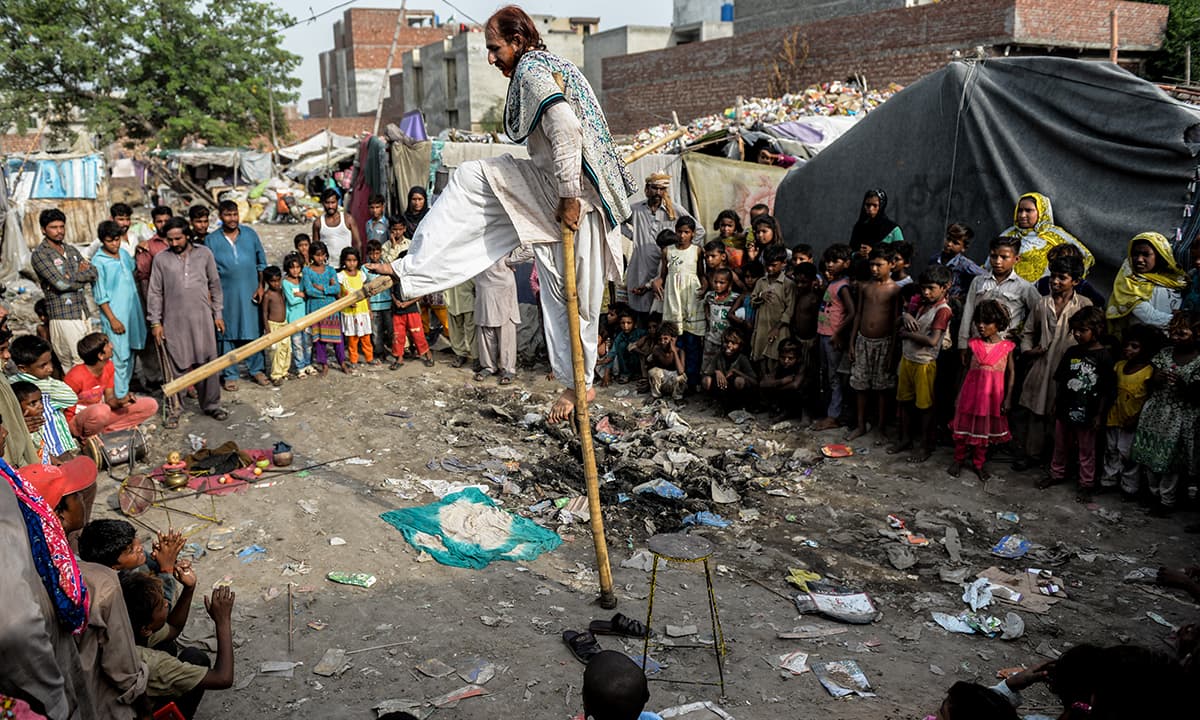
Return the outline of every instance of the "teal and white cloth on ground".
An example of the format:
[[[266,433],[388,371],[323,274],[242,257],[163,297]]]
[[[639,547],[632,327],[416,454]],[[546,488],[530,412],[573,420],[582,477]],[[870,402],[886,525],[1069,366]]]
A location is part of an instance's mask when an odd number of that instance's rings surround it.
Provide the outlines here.
[[[540,526],[530,520],[513,514],[499,506],[497,502],[475,488],[468,488],[460,492],[452,494],[433,504],[390,511],[379,516],[386,522],[399,530],[414,548],[426,552],[440,563],[456,567],[482,569],[495,560],[528,561],[558,547],[563,542],[556,533]]]

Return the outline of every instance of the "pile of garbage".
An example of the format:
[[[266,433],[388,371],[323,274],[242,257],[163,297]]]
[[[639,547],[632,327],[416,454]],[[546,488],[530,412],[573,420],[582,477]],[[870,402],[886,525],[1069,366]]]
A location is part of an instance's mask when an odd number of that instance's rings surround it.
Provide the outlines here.
[[[815,116],[857,116],[868,113],[904,88],[893,83],[882,89],[864,92],[857,85],[834,81],[812,86],[801,92],[785,94],[782,98],[749,98],[742,103],[741,126],[749,128],[758,128]],[[685,143],[691,143],[700,138],[733,127],[738,120],[736,108],[730,106],[721,113],[696,118],[687,123],[687,133],[684,138]],[[666,123],[642,130],[635,135],[632,145],[634,149],[640,149],[666,136],[675,130],[674,124]]]

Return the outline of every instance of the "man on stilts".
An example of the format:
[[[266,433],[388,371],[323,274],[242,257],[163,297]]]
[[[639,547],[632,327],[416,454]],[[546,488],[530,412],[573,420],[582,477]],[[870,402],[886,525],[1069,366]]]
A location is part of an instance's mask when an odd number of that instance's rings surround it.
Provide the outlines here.
[[[631,215],[628,199],[635,188],[624,164],[616,152],[604,115],[587,80],[574,64],[547,52],[533,19],[515,5],[498,10],[485,24],[489,61],[510,80],[504,116],[506,132],[513,141],[528,143],[529,160],[505,156],[462,164],[415,233],[408,255],[392,263],[367,265],[372,272],[393,275],[406,298],[444,290],[472,278],[520,246],[531,247],[538,270],[547,344],[554,375],[566,388],[547,413],[549,423],[570,418],[576,401],[563,272],[562,225],[574,231],[581,335],[588,400],[592,399],[600,307],[606,282],[620,279],[623,264],[619,225]]]

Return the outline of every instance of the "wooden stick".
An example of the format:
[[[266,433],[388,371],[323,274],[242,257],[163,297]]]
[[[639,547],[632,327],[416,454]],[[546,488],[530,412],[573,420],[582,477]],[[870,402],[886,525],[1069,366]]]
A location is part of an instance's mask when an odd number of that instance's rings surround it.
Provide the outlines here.
[[[627,164],[631,163],[652,152],[672,141],[681,137],[686,134],[687,128],[680,128],[645,147],[635,151],[626,157],[623,161]]]
[[[288,648],[289,658],[293,650],[294,622],[293,587],[293,582],[289,582],[287,586],[288,594]]]
[[[393,282],[391,276],[382,276],[366,284],[362,288],[343,297],[326,306],[278,328],[259,338],[251,341],[173,380],[162,387],[163,396],[175,395],[190,386],[226,368],[234,365],[284,339],[366,298],[389,289]]]
[[[407,640],[368,647],[345,652],[347,656],[365,652],[411,644],[415,641],[412,640]]]
[[[571,345],[575,395],[575,418],[579,435],[581,456],[584,471],[592,532],[600,582],[600,605],[607,610],[616,607],[617,599],[613,591],[613,582],[608,555],[599,490],[599,479],[590,424],[587,397],[587,382],[581,334],[576,268],[575,233],[564,225],[561,232],[563,244],[564,270],[564,288]]]

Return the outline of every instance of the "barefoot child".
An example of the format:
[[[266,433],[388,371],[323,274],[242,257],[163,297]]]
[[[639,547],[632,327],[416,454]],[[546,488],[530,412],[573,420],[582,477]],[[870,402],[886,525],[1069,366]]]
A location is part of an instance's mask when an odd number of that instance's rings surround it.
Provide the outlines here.
[[[646,335],[646,330],[636,326],[636,314],[631,308],[623,307],[618,313],[618,322],[619,330],[612,340],[610,350],[618,383],[627,384],[631,378],[641,378],[640,355],[633,350],[633,345]]]
[[[1075,342],[1068,326],[1068,319],[1092,303],[1075,291],[1085,269],[1081,257],[1056,258],[1049,265],[1051,295],[1040,297],[1033,307],[1021,337],[1022,358],[1032,358],[1022,387],[1019,404],[1030,412],[1031,416],[1026,426],[1025,461],[1013,464],[1017,471],[1040,462],[1046,443],[1047,428],[1046,422],[1054,403],[1056,387],[1053,377],[1063,356]]]
[[[1099,341],[1106,328],[1104,310],[1089,306],[1073,314],[1067,322],[1076,344],[1067,349],[1054,375],[1057,391],[1054,407],[1055,423],[1054,449],[1050,479],[1053,484],[1065,479],[1070,454],[1078,463],[1078,482],[1077,499],[1081,502],[1091,502],[1096,473],[1096,453],[1097,433],[1103,428],[1114,390],[1115,380],[1112,374],[1113,361],[1108,348]]]
[[[1160,349],[1162,342],[1161,333],[1147,325],[1132,325],[1124,333],[1123,358],[1115,363],[1116,395],[1114,403],[1107,417],[1107,437],[1101,486],[1110,488],[1119,486],[1124,498],[1134,500],[1142,489],[1142,469],[1131,457],[1131,450],[1137,423],[1149,394],[1149,382],[1154,369],[1151,362]]]
[[[751,340],[751,357],[763,375],[773,371],[778,360],[778,342],[789,337],[795,298],[795,284],[784,275],[788,252],[780,243],[766,246],[763,252],[766,275],[755,284],[751,296],[751,302],[755,309],[754,331]]]
[[[1138,424],[1131,453],[1132,460],[1145,467],[1149,481],[1149,492],[1155,504],[1153,512],[1158,515],[1169,515],[1177,502],[1176,492],[1180,473],[1194,474],[1196,469],[1195,452],[1195,430],[1198,408],[1182,391],[1200,381],[1200,313],[1179,313],[1172,318],[1168,327],[1170,346],[1160,351],[1152,361],[1154,372],[1149,383],[1151,394],[1144,406]]]
[[[725,330],[729,327],[729,315],[733,308],[734,299],[731,287],[734,274],[725,267],[711,271],[711,289],[705,294],[704,302],[707,325],[704,343],[703,360],[701,371],[702,375],[712,375],[715,361],[721,352]]]
[[[348,360],[351,366],[359,363],[359,349],[361,344],[363,363],[376,366],[371,338],[372,333],[370,308],[368,299],[364,298],[341,312],[342,332],[346,340]],[[361,290],[366,283],[366,271],[361,268],[361,257],[359,251],[352,247],[342,249],[340,257],[340,269],[337,278],[342,290],[342,297]]]
[[[748,392],[758,385],[758,376],[751,361],[744,351],[745,342],[741,333],[733,328],[727,328],[722,335],[722,350],[714,361],[711,373],[706,374],[702,379],[702,390],[719,398],[725,408],[731,409],[736,405],[744,405]]]
[[[291,253],[284,258],[283,265],[286,276],[280,281],[286,306],[285,320],[289,323],[298,320],[306,314],[306,303],[303,282],[304,259],[299,253]],[[316,373],[316,369],[312,367],[312,331],[307,328],[292,335],[290,339],[291,347],[291,355],[297,377],[303,377]]]
[[[70,370],[64,377],[64,382],[76,393],[78,400],[70,425],[74,435],[81,438],[136,427],[155,415],[158,410],[158,402],[153,398],[136,396],[128,391],[122,396],[117,395],[115,389],[115,369],[112,360],[113,345],[104,333],[89,333],[78,342],[77,351],[83,362]]]
[[[260,303],[261,321],[267,334],[286,325],[288,308],[283,289],[282,271],[276,266],[269,266],[263,270],[263,280],[266,286],[266,291]],[[286,337],[271,345],[267,352],[270,361],[270,379],[275,387],[281,386],[290,369],[292,345],[291,339]]]
[[[422,328],[418,297],[408,300],[403,299],[399,282],[394,282],[391,289],[393,344],[392,351],[393,359],[389,366],[389,370],[396,370],[403,366],[405,353],[411,333],[413,343],[419,356],[427,367],[433,367],[434,361]]]
[[[788,338],[779,343],[779,361],[773,372],[764,376],[759,384],[764,402],[771,407],[776,418],[802,413],[803,404],[802,388],[804,379],[803,369],[800,359],[800,346],[794,339]]]
[[[699,384],[706,321],[702,299],[708,284],[704,271],[704,254],[692,243],[695,233],[695,222],[691,217],[681,216],[676,222],[676,242],[663,250],[657,287],[663,298],[663,322],[675,323],[681,332],[681,343],[685,361],[688,385],[693,387]]]
[[[790,339],[796,342],[800,375],[801,405],[795,408],[797,415],[824,416],[824,409],[816,398],[820,372],[820,338],[818,331],[821,297],[821,287],[816,266],[810,262],[804,262],[791,268],[796,288],[792,321],[790,331]]]
[[[663,322],[659,329],[655,344],[648,356],[646,362],[650,391],[653,398],[661,398],[666,393],[676,400],[682,399],[687,383],[683,354],[676,342],[679,334],[677,326],[670,322]]]
[[[896,387],[894,367],[895,334],[900,313],[900,287],[892,278],[894,250],[878,248],[871,251],[868,260],[871,281],[860,286],[859,311],[855,316],[854,333],[854,344],[850,351],[851,369],[850,384],[857,392],[857,427],[846,439],[853,440],[866,434],[868,405],[872,394],[878,407],[874,429],[877,444],[885,441],[884,428],[887,393]]]
[[[897,399],[900,405],[900,435],[896,444],[888,448],[889,455],[911,449],[919,439],[919,448],[907,459],[913,463],[921,463],[928,459],[933,451],[932,421],[938,354],[948,336],[952,312],[946,298],[949,288],[953,281],[951,272],[943,266],[931,265],[919,277],[920,300],[916,308],[902,315],[902,326],[898,334],[902,342],[902,355],[899,368]]]
[[[949,475],[957,477],[966,462],[981,480],[987,480],[991,476],[983,469],[989,444],[1008,442],[1011,438],[1006,415],[1010,407],[1015,373],[1011,356],[1015,344],[1000,335],[1008,328],[1009,318],[1007,311],[999,301],[986,299],[975,306],[972,322],[976,336],[969,339],[966,346],[970,362],[960,390],[955,417],[951,425],[955,448],[954,460],[948,469]]]
[[[341,289],[336,270],[327,264],[328,252],[323,242],[316,241],[310,244],[311,265],[304,269],[302,276],[302,287],[306,300],[306,312],[311,313],[332,303],[341,295]],[[345,362],[345,348],[342,338],[342,326],[340,313],[335,313],[313,325],[313,348],[314,362],[319,368],[318,373],[323,376],[328,372],[328,351],[332,348],[339,366],[344,372],[349,372]]]
[[[843,379],[838,371],[846,346],[848,330],[855,315],[855,307],[847,276],[851,261],[851,248],[843,244],[835,244],[827,247],[822,257],[828,283],[823,296],[818,315],[818,334],[820,338],[823,374],[830,391],[830,396],[825,417],[809,428],[815,431],[829,430],[839,426],[842,410],[844,390]]]
[[[381,362],[385,359],[392,345],[391,300],[391,293],[386,291],[376,293],[368,298],[368,305],[370,310],[373,333],[372,338],[372,347],[376,360]],[[369,263],[383,263],[381,242],[376,240],[368,240],[366,253]],[[367,276],[368,284],[381,276],[368,271]]]

